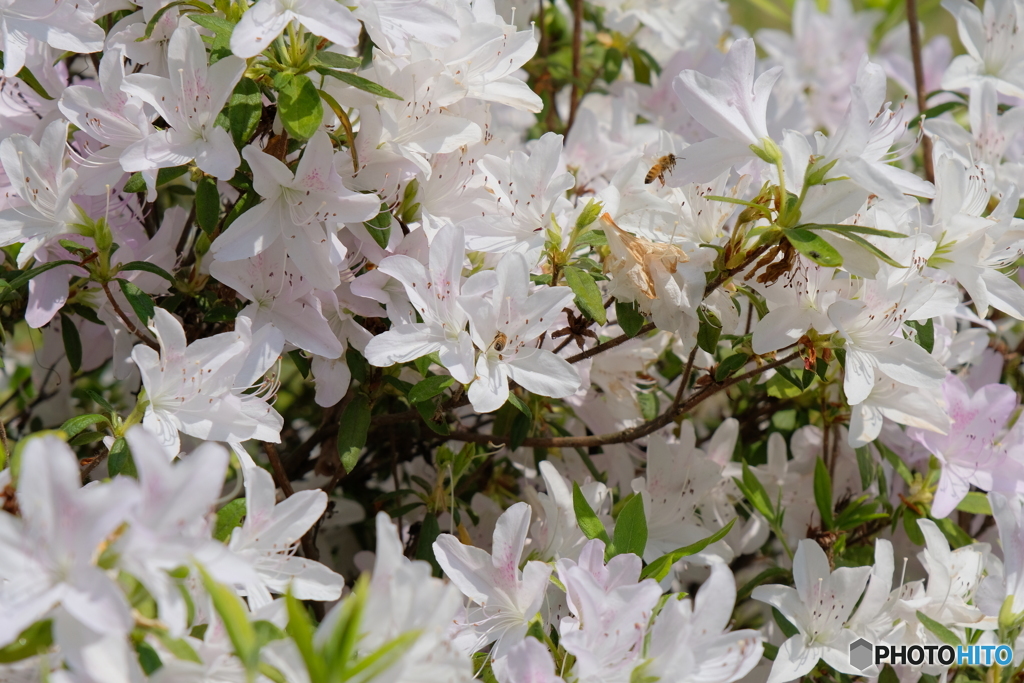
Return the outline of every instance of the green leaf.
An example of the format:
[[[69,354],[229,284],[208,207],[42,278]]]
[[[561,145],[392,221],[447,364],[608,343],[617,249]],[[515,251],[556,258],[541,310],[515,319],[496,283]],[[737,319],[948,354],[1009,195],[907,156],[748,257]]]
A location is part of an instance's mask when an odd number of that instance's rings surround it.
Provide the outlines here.
[[[636,395],[636,399],[641,411],[642,416],[645,421],[652,421],[657,417],[659,410],[658,400],[656,395],[651,392],[641,392]]]
[[[386,249],[390,239],[390,235],[392,220],[392,215],[389,207],[386,202],[382,202],[380,210],[377,216],[371,220],[364,222],[364,225],[373,239],[382,249]]]
[[[150,39],[157,25],[166,12],[175,7],[186,5],[196,8],[207,14],[214,14],[214,8],[207,4],[198,0],[177,0],[166,5],[157,11],[150,19],[146,26],[144,33],[141,37],[136,39],[136,42],[143,42]]]
[[[773,616],[780,629],[788,639],[799,634],[799,630],[780,612],[774,607],[772,607]]]
[[[830,475],[823,459],[819,457],[816,461],[813,486],[815,501],[825,530],[831,530],[834,526],[832,492],[832,484]]]
[[[598,538],[605,543],[607,550],[612,545],[604,526],[586,499],[577,483],[573,481],[573,505],[578,525],[588,539]]]
[[[351,472],[355,466],[366,441],[371,419],[371,407],[369,399],[364,394],[357,394],[345,409],[340,420],[337,446],[339,455],[346,472]]]
[[[136,644],[135,647],[139,663],[144,673],[148,676],[152,675],[154,672],[163,666],[163,664],[156,650],[148,643],[144,641]]]
[[[355,69],[360,67],[363,62],[359,58],[328,51],[321,51],[316,54],[312,61],[313,65],[321,65],[336,69]]]
[[[282,124],[291,137],[301,140],[307,140],[313,136],[319,128],[323,117],[323,108],[320,97],[315,86],[307,76],[298,74],[291,77],[280,89],[278,95],[278,111]]]
[[[878,679],[878,683],[901,683],[898,675],[890,664],[885,664],[880,673]]]
[[[602,325],[606,324],[606,316],[601,293],[592,276],[580,269],[572,266],[565,266],[564,273],[566,282],[575,295],[575,302],[578,308],[593,320]]]
[[[113,477],[119,475],[127,476],[137,478],[138,474],[137,470],[126,441],[123,437],[118,437],[111,446],[109,452],[107,465],[109,474]]]
[[[844,233],[843,236],[853,242],[865,249],[878,259],[894,267],[903,268],[908,267],[901,264],[890,257],[884,252],[867,240],[859,235],[850,233]]]
[[[50,95],[28,67],[24,66],[18,72],[16,76],[32,89],[38,95],[45,100],[53,100],[54,97]]]
[[[243,77],[239,81],[228,101],[227,108],[227,115],[231,134],[236,146],[241,147],[247,143],[255,132],[262,114],[262,95],[256,83],[249,78]]]
[[[737,593],[736,601],[738,603],[746,599],[753,591],[756,587],[777,579],[779,583],[788,583],[791,579],[791,574],[790,570],[780,567],[769,567],[760,573],[741,587]]]
[[[188,171],[188,165],[173,167],[159,169],[155,185],[159,187],[179,177]],[[130,176],[124,187],[123,191],[127,193],[133,193],[142,192],[147,189],[145,180],[140,172],[136,172]]]
[[[614,529],[614,545],[616,554],[630,553],[642,557],[647,544],[648,534],[647,524],[642,497],[634,494],[627,502],[618,515]]]
[[[53,644],[52,629],[52,620],[46,619],[35,623],[22,631],[16,639],[0,649],[0,664],[7,664],[19,661],[47,652]]]
[[[78,265],[78,262],[73,260],[60,260],[50,262],[23,272],[19,275],[6,283],[6,287],[12,290],[17,290],[39,275],[55,268],[65,265]]]
[[[942,643],[956,647],[962,644],[960,638],[952,631],[942,624],[929,617],[921,611],[917,611],[916,615],[923,626],[939,639]]]
[[[798,229],[813,230],[825,230],[844,235],[851,233],[857,233],[889,238],[902,239],[908,237],[905,234],[898,232],[857,225],[833,224],[806,224],[797,226]]]
[[[578,230],[582,230],[596,221],[602,210],[603,206],[601,202],[594,199],[590,199],[576,220],[575,226]]]
[[[730,377],[746,365],[750,357],[744,353],[736,353],[725,358],[718,366],[715,371],[715,381],[722,382]]]
[[[205,14],[192,14],[189,18],[192,22],[204,27],[211,31],[218,37],[230,37],[233,31],[235,24],[224,18],[211,13]]]
[[[302,657],[312,683],[325,683],[328,679],[327,668],[325,658],[321,657],[317,651],[314,642],[315,627],[313,621],[302,602],[296,599],[289,590],[285,597],[288,620],[286,631],[296,645]]]
[[[350,72],[331,69],[325,69],[319,68],[318,72],[335,78],[351,86],[377,96],[399,100],[403,100],[402,97],[374,82]]]
[[[914,341],[927,352],[931,354],[933,350],[935,341],[934,324],[934,320],[930,317],[926,322],[908,321],[906,324],[917,332]]]
[[[508,402],[520,412],[532,421],[533,419],[533,413],[529,406],[518,397],[515,393],[510,391],[508,397]]]
[[[232,530],[241,525],[246,512],[246,503],[245,498],[236,498],[217,511],[215,527],[213,533],[213,537],[220,542],[225,542],[230,538]]]
[[[857,460],[860,477],[863,490],[867,490],[874,478],[875,464],[867,445],[855,449],[855,453]]]
[[[716,352],[719,340],[722,330],[722,325],[715,314],[703,306],[697,308],[699,323],[697,342],[699,347],[706,352],[712,354]]]
[[[971,544],[974,540],[960,526],[951,519],[947,517],[933,520],[937,527],[941,530],[953,549],[963,547]]]
[[[216,180],[208,176],[203,176],[197,183],[195,199],[195,215],[197,223],[207,235],[212,235],[217,226],[221,208],[221,202]]]
[[[65,314],[62,311],[60,315],[61,325],[61,332],[66,355],[68,361],[72,372],[77,373],[81,366],[83,349],[81,339],[77,328],[72,320]]]
[[[635,302],[621,302],[616,299],[615,308],[618,325],[622,328],[623,332],[629,337],[633,337],[637,335],[645,323],[645,319]]]
[[[509,449],[513,451],[517,450],[529,435],[533,425],[532,418],[521,412],[517,412],[514,417],[510,428],[509,437],[510,438]],[[513,395],[510,391],[509,398]]]
[[[93,425],[102,423],[109,426],[109,421],[106,416],[98,414],[88,414],[70,418],[58,429],[66,434],[69,439],[77,435]]]
[[[881,443],[876,441],[875,444],[880,453],[893,467],[896,472],[908,485],[913,483],[913,475],[908,467],[897,454]]]
[[[411,403],[419,403],[430,399],[443,393],[445,389],[451,386],[455,383],[455,379],[450,376],[435,375],[428,377],[414,386],[408,393],[408,398]]]
[[[201,664],[202,660],[189,643],[184,638],[172,638],[166,631],[154,630],[154,634],[165,648],[177,659]]]
[[[146,325],[151,320],[155,312],[155,307],[153,301],[148,295],[135,285],[125,279],[119,278],[117,280],[121,289],[133,310],[142,322]]]
[[[175,281],[174,277],[164,269],[154,264],[141,261],[133,261],[118,266],[118,272],[129,271],[142,271],[151,273],[159,276],[163,278],[173,285]]]
[[[441,568],[435,557],[432,545],[440,534],[440,528],[436,515],[432,513],[427,513],[420,528],[419,537],[416,550],[415,559],[424,560],[430,563],[436,576],[441,576]]]
[[[756,511],[762,514],[766,519],[771,520],[775,519],[775,513],[771,502],[766,490],[763,485],[744,462],[742,466],[742,479],[734,477],[734,481],[740,489],[746,499]]]
[[[954,109],[965,106],[963,102],[944,102],[928,109],[914,117],[909,123],[909,127],[919,127],[922,121],[928,119],[935,118]]]
[[[434,415],[438,406],[431,399],[430,401],[420,402],[414,404],[422,419],[427,426],[434,432],[442,436],[446,436],[451,432],[446,422],[438,422],[434,420]]]
[[[199,570],[203,583],[217,613],[220,617],[236,654],[251,677],[257,670],[259,662],[259,645],[255,628],[249,620],[248,610],[233,590],[217,582],[200,565]]]
[[[824,267],[838,267],[842,265],[843,259],[837,250],[821,237],[808,230],[799,228],[784,229],[784,234],[791,245],[802,254],[814,262]]]
[[[977,491],[968,493],[965,497],[956,507],[956,509],[962,511],[973,514],[991,515],[992,512],[990,504],[986,494]]]
[[[641,579],[652,578],[659,582],[666,577],[674,564],[683,558],[701,552],[710,545],[723,539],[731,530],[737,518],[734,518],[724,527],[708,537],[690,545],[679,548],[657,559],[645,567],[641,574]]]

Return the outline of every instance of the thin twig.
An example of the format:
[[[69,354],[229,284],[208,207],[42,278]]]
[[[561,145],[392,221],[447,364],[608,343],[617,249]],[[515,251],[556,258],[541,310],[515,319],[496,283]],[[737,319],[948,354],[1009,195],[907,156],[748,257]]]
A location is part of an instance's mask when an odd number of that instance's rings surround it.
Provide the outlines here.
[[[128,317],[116,301],[111,291],[107,282],[100,282],[101,286],[112,306],[115,312],[127,329],[135,335],[138,339],[151,348],[155,350],[159,351],[159,345],[147,335],[143,334]]]
[[[909,29],[911,50],[913,62],[917,104],[919,113],[923,115],[927,105],[927,95],[925,87],[921,39],[916,0],[906,0],[906,10]],[[935,181],[934,169],[932,155],[932,140],[925,133],[922,137],[922,148],[925,176],[930,183]],[[922,115],[921,128],[923,132],[924,120]]]
[[[799,351],[795,353],[719,383],[710,384],[680,404],[675,403],[663,414],[650,421],[618,432],[600,435],[561,437],[537,437],[524,439],[520,446],[539,448],[572,447],[580,447],[584,448],[630,442],[648,435],[668,425],[678,417],[684,415],[708,398],[738,383],[795,360],[799,357]],[[506,445],[511,443],[511,437],[459,431],[455,431],[446,437],[451,440],[485,444]]]
[[[570,112],[565,132],[566,136],[572,128],[582,96],[580,92],[580,67],[582,43],[583,0],[573,0],[573,29],[572,52],[572,79],[570,103]]]

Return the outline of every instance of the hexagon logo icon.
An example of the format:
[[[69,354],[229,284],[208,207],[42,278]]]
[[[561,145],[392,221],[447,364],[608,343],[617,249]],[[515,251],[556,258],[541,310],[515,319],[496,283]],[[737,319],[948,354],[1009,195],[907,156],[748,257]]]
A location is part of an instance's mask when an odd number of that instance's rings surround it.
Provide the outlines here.
[[[860,637],[850,645],[849,660],[851,665],[857,669],[864,670],[873,664],[873,645],[868,641]]]

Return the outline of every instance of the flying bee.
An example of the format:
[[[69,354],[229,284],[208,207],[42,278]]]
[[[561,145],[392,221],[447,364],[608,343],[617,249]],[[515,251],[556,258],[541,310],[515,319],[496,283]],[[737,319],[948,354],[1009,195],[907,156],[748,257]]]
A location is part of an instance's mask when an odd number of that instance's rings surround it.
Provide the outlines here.
[[[498,331],[495,336],[491,344],[494,349],[499,352],[503,351],[506,346],[508,342],[507,336],[502,332]]]
[[[656,179],[660,180],[663,186],[665,183],[665,174],[671,172],[676,163],[676,157],[673,153],[660,157],[651,168],[645,178],[645,184],[650,184]]]

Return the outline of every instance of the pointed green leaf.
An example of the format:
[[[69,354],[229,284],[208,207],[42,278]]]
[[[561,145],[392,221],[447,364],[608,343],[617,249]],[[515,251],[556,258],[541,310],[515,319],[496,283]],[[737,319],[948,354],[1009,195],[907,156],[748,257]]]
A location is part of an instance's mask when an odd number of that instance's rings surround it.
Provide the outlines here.
[[[74,323],[63,311],[60,315],[61,325],[61,332],[66,355],[68,361],[72,372],[77,373],[81,366],[83,349],[81,339],[78,330]]]
[[[592,276],[580,269],[572,266],[565,266],[564,273],[566,282],[575,295],[578,308],[593,320],[602,325],[606,323],[606,316],[601,293]]]
[[[821,237],[808,230],[799,228],[791,228],[784,231],[786,238],[795,249],[814,262],[824,267],[838,267],[842,265],[843,259],[837,250]]]
[[[621,510],[616,520],[614,531],[614,543],[616,554],[629,553],[642,557],[647,544],[648,534],[647,524],[642,496],[634,494]]]
[[[823,529],[829,530],[834,527],[831,477],[823,460],[819,457],[816,461],[813,485],[815,502],[822,520]]]
[[[282,124],[291,137],[301,140],[307,140],[313,136],[319,128],[323,117],[323,108],[319,94],[315,86],[307,76],[300,74],[295,74],[280,89],[278,95],[278,111]]]
[[[155,307],[153,301],[148,295],[135,285],[125,279],[117,278],[121,289],[133,310],[142,322],[146,325],[151,320],[155,312]]]
[[[611,546],[611,541],[602,523],[583,494],[578,484],[573,482],[573,503],[578,525],[588,539],[598,538],[604,542],[607,548]]]
[[[695,543],[675,550],[659,558],[644,568],[641,574],[641,579],[652,578],[659,582],[666,577],[674,564],[685,557],[701,552],[710,545],[723,539],[732,529],[737,518],[734,518],[725,526],[710,536]]]
[[[342,464],[346,472],[351,472],[355,466],[366,441],[371,419],[371,406],[368,398],[362,394],[357,394],[345,409],[340,420],[337,447]]]

